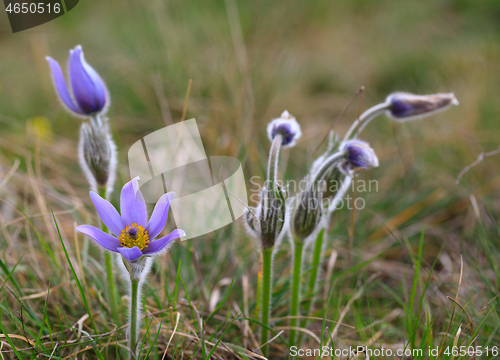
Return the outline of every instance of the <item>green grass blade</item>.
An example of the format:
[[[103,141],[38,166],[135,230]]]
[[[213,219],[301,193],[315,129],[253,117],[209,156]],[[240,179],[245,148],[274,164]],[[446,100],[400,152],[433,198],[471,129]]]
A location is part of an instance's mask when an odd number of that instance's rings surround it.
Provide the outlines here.
[[[98,332],[96,326],[89,307],[87,301],[86,297],[83,291],[83,289],[74,269],[63,241],[61,233],[55,217],[54,213],[52,212],[53,219],[56,226],[57,232],[62,246],[67,260],[74,278],[76,282],[81,297],[87,313],[89,315],[89,319],[94,330],[97,335]],[[98,358],[104,360],[103,356],[100,351],[96,346],[95,348]]]
[[[226,302],[233,285],[234,279],[235,278],[233,278],[230,284],[225,296],[221,302],[216,308],[208,317],[206,321],[208,322],[211,318],[224,304]]]
[[[174,290],[174,304],[173,309],[175,313],[176,310],[178,293],[178,287],[180,279],[180,274],[181,260],[179,260],[179,262],[176,276],[176,280]]]
[[[156,334],[155,338],[148,351],[144,359],[149,359],[149,356],[156,343],[160,333],[162,325],[162,321],[161,320],[159,327],[159,328]]]
[[[0,320],[0,329],[1,331],[5,336],[10,346],[13,350],[17,358],[22,360],[23,358],[19,353],[13,343],[8,334],[8,333],[3,326],[2,322]],[[2,312],[0,309],[0,319],[2,315]]]
[[[222,339],[226,333],[232,325],[234,321],[237,317],[238,316],[233,317],[233,318],[228,326],[220,337],[215,344],[208,356],[208,358],[209,360],[217,348],[219,343],[223,340]]]

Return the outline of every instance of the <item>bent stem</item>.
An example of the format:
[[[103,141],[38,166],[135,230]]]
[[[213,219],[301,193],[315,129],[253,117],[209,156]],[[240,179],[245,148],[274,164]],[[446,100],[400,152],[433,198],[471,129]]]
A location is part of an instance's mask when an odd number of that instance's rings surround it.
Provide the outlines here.
[[[298,323],[298,319],[300,298],[300,287],[301,273],[302,261],[303,249],[304,245],[301,240],[294,241],[294,265],[293,270],[292,291],[291,298],[290,321],[289,346],[292,347],[296,345],[296,328]]]
[[[307,316],[311,316],[310,312],[314,302],[314,295],[318,281],[318,275],[320,263],[323,244],[324,234],[325,229],[323,228],[319,233],[316,239],[313,252],[312,265],[306,294],[307,300],[304,306],[305,311],[303,312]],[[300,327],[305,328],[307,324],[307,318],[301,319]],[[298,341],[299,347],[302,339],[302,332],[299,336]]]
[[[140,279],[131,276],[131,289],[130,312],[130,338],[129,336],[130,341],[129,345],[130,351],[130,359],[132,360],[136,358],[135,356],[137,343],[138,315],[139,311],[138,305],[139,291],[139,283]]]
[[[273,248],[262,249],[262,304],[261,302],[262,310],[261,322],[264,325],[261,332],[261,344],[264,344],[268,342],[268,335],[269,319],[271,303],[271,295],[272,273],[272,256]],[[269,356],[268,355],[268,345],[262,346],[262,352],[265,357]]]
[[[347,132],[342,142],[344,142],[352,138],[356,138],[359,133],[370,123],[373,119],[382,114],[389,109],[389,104],[384,102],[374,106],[368,109],[362,114],[360,116],[357,120],[355,120],[350,128]]]
[[[106,275],[106,281],[108,289],[108,302],[110,307],[112,318],[117,326],[121,323],[120,322],[118,307],[117,290],[116,288],[113,267],[113,259],[112,254],[106,251],[103,256],[104,256],[105,269]],[[104,198],[106,194],[106,189],[102,187],[99,190],[99,195]],[[108,231],[105,225],[101,223],[104,232],[108,232]]]
[[[277,180],[277,175],[280,151],[283,138],[281,134],[277,134],[272,143],[268,163],[267,176],[267,180],[269,185],[269,189],[271,189],[273,194],[278,190],[275,188]]]

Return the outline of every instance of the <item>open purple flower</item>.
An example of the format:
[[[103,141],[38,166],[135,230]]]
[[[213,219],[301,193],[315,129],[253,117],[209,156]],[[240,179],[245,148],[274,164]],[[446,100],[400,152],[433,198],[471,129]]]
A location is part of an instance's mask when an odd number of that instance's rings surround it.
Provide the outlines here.
[[[173,192],[166,193],[159,199],[148,222],[146,205],[138,186],[137,177],[124,185],[121,192],[120,201],[121,216],[111,203],[101,197],[96,193],[91,191],[90,196],[102,221],[115,236],[106,233],[90,225],[77,226],[76,230],[88,236],[105,249],[119,253],[131,263],[144,255],[152,256],[159,253],[166,249],[175,239],[185,236],[185,231],[176,228],[168,235],[157,240],[153,239],[160,234],[166,224],[170,203],[174,196]]]
[[[69,91],[62,71],[59,63],[50,57],[46,58],[51,69],[54,85],[60,99],[65,107],[75,114],[78,115],[88,116],[105,112],[106,108],[109,103],[109,96],[104,82],[94,69],[85,61],[83,52],[81,46],[77,45],[74,50],[70,50],[70,56],[68,68],[69,81],[71,92]]]

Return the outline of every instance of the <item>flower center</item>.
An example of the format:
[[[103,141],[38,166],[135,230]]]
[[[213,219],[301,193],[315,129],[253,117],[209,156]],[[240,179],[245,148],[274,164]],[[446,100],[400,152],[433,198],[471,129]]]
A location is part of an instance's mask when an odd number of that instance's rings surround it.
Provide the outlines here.
[[[136,223],[132,223],[132,224],[126,227],[121,233],[119,239],[123,247],[132,248],[136,245],[141,251],[147,247],[150,242],[148,233],[144,228]]]

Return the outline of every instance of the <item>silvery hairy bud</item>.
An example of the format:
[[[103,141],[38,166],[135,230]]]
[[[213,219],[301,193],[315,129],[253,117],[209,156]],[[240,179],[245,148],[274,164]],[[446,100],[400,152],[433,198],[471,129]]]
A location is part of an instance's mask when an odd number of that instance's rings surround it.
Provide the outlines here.
[[[244,225],[247,232],[252,238],[260,238],[260,227],[259,223],[260,213],[260,203],[258,207],[248,207],[244,215]]]
[[[392,118],[398,121],[405,121],[427,116],[433,113],[445,110],[446,109],[453,105],[459,105],[458,101],[455,97],[453,93],[442,93],[427,95],[416,95],[402,92],[398,92],[388,96],[386,100],[388,107],[387,115]]]
[[[304,242],[313,234],[318,227],[323,215],[322,200],[321,192],[311,184],[307,188],[307,189],[300,192],[295,199],[290,228],[292,235],[293,242]]]
[[[89,122],[82,123],[80,131],[79,150],[79,157],[80,165],[92,187],[100,186],[103,187],[111,187],[114,180],[116,168],[116,147],[110,135],[109,128],[106,120],[103,121],[100,117],[92,117]]]
[[[286,210],[286,192],[276,185],[275,191],[264,187],[261,194],[260,217],[259,221],[260,223],[260,229],[261,245],[263,249],[273,248],[277,241],[280,239],[284,232],[282,231],[285,222]]]

